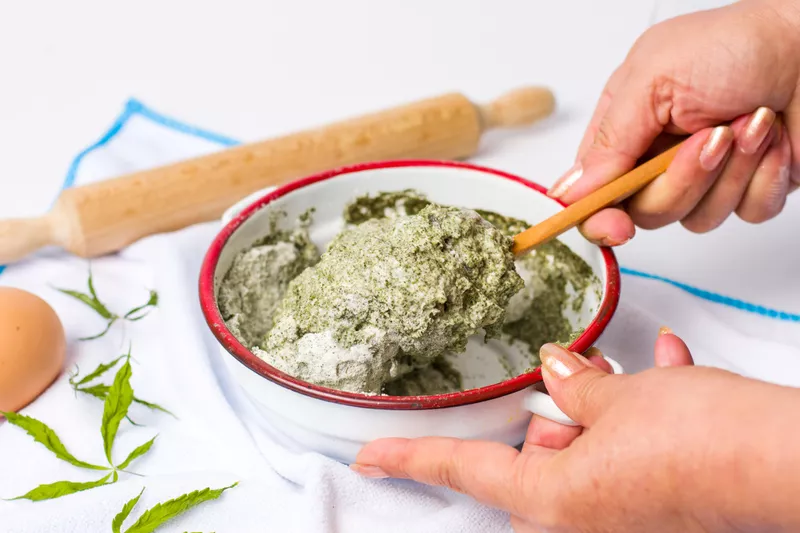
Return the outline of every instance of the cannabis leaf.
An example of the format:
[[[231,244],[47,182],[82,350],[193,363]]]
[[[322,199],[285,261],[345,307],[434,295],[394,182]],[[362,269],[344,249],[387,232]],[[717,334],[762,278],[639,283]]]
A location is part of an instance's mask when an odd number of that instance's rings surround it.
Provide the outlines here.
[[[128,410],[133,398],[133,390],[130,384],[130,379],[132,372],[129,353],[124,365],[118,371],[105,399],[101,429],[106,457],[109,463],[113,465],[112,454],[113,445],[120,423],[127,415]]]
[[[26,499],[37,501],[55,498],[107,484],[114,483],[118,480],[118,472],[123,471],[136,459],[148,453],[155,441],[155,437],[131,451],[123,462],[115,466],[112,459],[112,451],[121,420],[127,417],[127,412],[133,400],[133,391],[130,384],[131,372],[130,351],[124,356],[125,362],[119,369],[111,386],[101,385],[106,388],[103,392],[105,399],[101,430],[106,458],[111,467],[102,467],[79,460],[68,451],[54,431],[45,424],[33,418],[15,413],[0,412],[10,423],[27,431],[36,441],[41,443],[59,458],[76,466],[89,469],[113,471],[98,481],[81,483],[68,481],[61,481],[40,486],[15,499]],[[91,375],[100,376],[121,359],[119,358],[112,363],[101,365]],[[101,389],[95,386],[79,389],[83,391],[90,390],[94,393]],[[76,381],[74,376],[69,380],[78,391],[76,383],[85,383],[85,380]]]
[[[128,501],[123,508],[115,517],[112,522],[112,533],[120,533],[121,526],[124,521],[129,515],[133,508],[138,502],[145,489],[143,488],[138,495],[134,498]]]
[[[69,378],[69,383],[75,388],[87,383],[99,377],[112,368],[122,359],[126,357],[126,355],[122,355],[108,363],[102,363],[93,371],[78,381],[74,381],[77,377],[77,373]]]
[[[137,321],[145,317],[150,311],[153,307],[157,307],[158,303],[158,295],[156,291],[150,290],[149,298],[147,302],[143,305],[135,308],[127,312],[123,317],[125,319],[131,321]],[[133,316],[137,313],[144,310],[146,310],[144,313],[137,316]]]
[[[27,499],[33,501],[41,501],[60,497],[100,486],[107,484],[107,482],[112,476],[111,472],[108,475],[96,481],[86,482],[79,482],[61,481],[49,484],[41,485],[21,496],[10,499],[12,500]]]
[[[118,481],[118,471],[123,471],[136,459],[146,454],[152,446],[156,437],[134,449],[120,465],[116,466],[109,460],[111,467],[103,467],[91,464],[77,459],[68,451],[54,431],[41,421],[20,414],[9,412],[0,412],[10,423],[23,429],[37,441],[41,443],[59,458],[69,463],[82,468],[94,470],[114,470],[100,480],[89,482],[82,482],[62,481],[41,485],[23,495],[12,499],[27,499],[33,501],[39,501],[56,498]],[[113,437],[110,432],[104,433],[104,440],[106,435],[110,435],[112,444],[117,431],[113,431]],[[124,381],[124,373],[120,380]]]
[[[166,522],[182,514],[192,508],[206,501],[217,499],[223,492],[238,485],[238,482],[229,486],[218,489],[207,488],[189,493],[163,503],[157,504],[142,515],[133,525],[126,529],[124,533],[151,533]],[[122,524],[138,501],[140,495],[126,503],[122,510],[114,519],[112,526],[113,533],[119,533]]]
[[[71,376],[69,381],[75,391],[87,394],[103,400],[107,397],[110,387],[102,383],[89,386],[86,385],[93,380],[98,378],[114,367],[119,361],[127,356],[123,355],[109,363],[100,364],[96,369],[86,376],[77,381],[77,373]],[[173,417],[177,418],[174,414],[165,408],[157,404],[139,398],[134,395],[133,402],[144,406],[152,410],[160,411]],[[128,417],[126,417],[133,425],[138,425]]]
[[[173,417],[173,418],[177,418],[173,413],[157,404],[145,401],[134,396],[133,401],[138,404],[142,405],[151,409],[160,411]]]
[[[108,470],[109,468],[96,465],[82,461],[76,458],[68,451],[54,431],[44,423],[27,416],[10,412],[0,412],[6,418],[8,422],[23,429],[36,441],[42,444],[60,459],[76,466],[83,468],[97,470]]]
[[[80,338],[79,340],[91,340],[99,338],[105,335],[118,320],[137,321],[148,315],[150,310],[158,305],[158,295],[156,291],[150,290],[148,301],[145,304],[132,309],[122,316],[110,311],[105,304],[100,301],[94,287],[92,273],[90,268],[87,282],[89,293],[84,293],[79,291],[55,287],[55,289],[64,294],[72,297],[80,301],[92,309],[107,322],[105,329],[98,334],[87,337]]]
[[[133,460],[146,454],[150,449],[155,441],[157,437],[157,435],[150,440],[136,448],[130,453],[123,463],[119,464],[116,468],[119,470],[125,470],[130,464]]]
[[[85,393],[91,395],[95,397],[103,400],[107,397],[110,386],[103,384],[98,384],[90,387],[78,388],[74,389],[80,392]]]

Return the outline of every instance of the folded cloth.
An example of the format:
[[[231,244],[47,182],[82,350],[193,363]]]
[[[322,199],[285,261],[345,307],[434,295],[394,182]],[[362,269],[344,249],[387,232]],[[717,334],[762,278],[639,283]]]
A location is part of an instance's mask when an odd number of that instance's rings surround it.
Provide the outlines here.
[[[84,290],[89,262],[59,253],[44,253],[8,268],[0,277],[0,283],[29,290],[45,298],[61,316],[68,335],[68,368],[80,367],[81,375],[127,350],[130,341],[133,371],[132,384],[137,396],[170,409],[178,419],[134,403],[129,415],[139,426],[123,422],[115,448],[116,459],[157,434],[153,449],[129,468],[145,477],[122,473],[119,482],[57,499],[33,503],[25,500],[0,502],[0,532],[109,532],[114,515],[145,486],[145,491],[127,524],[156,503],[196,489],[222,487],[238,481],[239,485],[216,501],[203,504],[165,526],[162,531],[291,532],[363,531],[414,532],[509,532],[508,516],[453,492],[409,482],[364,480],[336,461],[302,451],[263,421],[231,378],[200,313],[196,288],[200,264],[207,246],[220,225],[214,222],[144,239],[117,254],[90,262],[97,293],[110,309],[120,312],[145,302],[150,288],[159,291],[159,305],[146,319],[113,327],[105,337],[85,343],[77,340],[103,329],[103,321],[80,303],[54,290],[53,286]],[[729,298],[738,294],[738,281],[730,279],[725,297],[635,271],[626,271],[620,308],[598,346],[633,372],[652,366],[652,346],[660,326],[668,325],[687,341],[699,364],[712,365],[782,384],[800,386],[800,340],[797,315],[779,313]],[[119,121],[124,124],[76,160],[67,182],[79,184],[215,150],[233,140],[167,119],[133,100]],[[103,453],[99,428],[104,404],[96,398],[73,393],[65,374],[22,413],[50,424],[73,454],[88,461],[101,461]],[[11,499],[39,485],[61,480],[88,481],[101,477],[60,461],[18,428],[6,423],[0,425],[0,497]],[[797,224],[797,216],[775,224]],[[778,286],[791,280],[773,279]]]

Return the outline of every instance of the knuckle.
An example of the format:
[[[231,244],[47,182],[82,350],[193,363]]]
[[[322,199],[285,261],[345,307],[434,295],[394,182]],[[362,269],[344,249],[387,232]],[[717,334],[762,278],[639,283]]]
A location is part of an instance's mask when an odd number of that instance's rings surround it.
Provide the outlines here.
[[[757,174],[754,180],[762,179],[754,191],[752,186],[755,182],[751,182],[751,187],[738,207],[736,213],[743,221],[756,224],[762,223],[775,217],[781,212],[785,206],[790,182],[789,170],[781,168],[767,174]]]
[[[580,414],[579,418],[591,418],[591,413],[596,402],[592,400],[595,397],[598,390],[600,380],[598,374],[591,377],[580,380],[573,388],[570,395],[572,404],[573,411]]]
[[[743,221],[753,224],[757,224],[765,221],[766,220],[763,216],[758,209],[747,206],[737,208],[736,213],[739,218]]]
[[[722,223],[724,219],[720,220],[720,217],[712,218],[697,216],[688,216],[683,219],[680,222],[683,227],[689,231],[696,234],[702,234],[707,233],[719,227]]]
[[[785,195],[780,202],[752,202],[738,208],[736,212],[740,219],[748,223],[755,224],[763,223],[775,217],[782,212],[785,205],[786,200]]]
[[[646,230],[655,230],[674,222],[673,217],[668,213],[660,213],[655,215],[645,211],[630,211],[631,217],[635,225],[640,228]]]
[[[541,507],[540,503],[543,495],[542,486],[542,479],[541,472],[530,465],[531,455],[519,455],[515,464],[515,468],[512,474],[509,485],[509,491],[513,496],[509,499],[513,504],[513,508],[509,510],[514,514],[522,517],[531,516],[537,516]]]
[[[671,76],[665,75],[657,75],[652,80],[649,87],[650,103],[652,115],[662,127],[670,122],[672,115],[676,92],[677,85],[675,81]]]
[[[459,441],[454,443],[447,460],[431,465],[430,478],[433,484],[447,487],[457,492],[461,493],[465,493],[460,476],[457,474],[462,471],[462,467],[459,450],[463,442]]]
[[[594,149],[611,150],[618,146],[619,136],[615,130],[614,124],[610,121],[608,117],[603,117],[600,122],[593,141],[592,146]]]

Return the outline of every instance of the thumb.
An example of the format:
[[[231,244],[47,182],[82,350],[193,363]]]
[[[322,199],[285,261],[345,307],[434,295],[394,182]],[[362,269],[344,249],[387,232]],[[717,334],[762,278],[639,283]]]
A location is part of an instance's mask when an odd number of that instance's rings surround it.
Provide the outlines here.
[[[559,408],[573,420],[582,426],[587,427],[593,426],[619,392],[627,376],[611,375],[591,364],[586,358],[554,344],[544,344],[539,351],[542,363],[542,374],[548,391]]]
[[[669,122],[669,102],[665,101],[661,104],[654,98],[652,84],[638,83],[628,78],[622,85],[609,104],[605,113],[600,119],[590,145],[584,149],[575,165],[555,183],[548,193],[552,197],[570,204],[629,171],[636,165],[636,161],[643,155]]]

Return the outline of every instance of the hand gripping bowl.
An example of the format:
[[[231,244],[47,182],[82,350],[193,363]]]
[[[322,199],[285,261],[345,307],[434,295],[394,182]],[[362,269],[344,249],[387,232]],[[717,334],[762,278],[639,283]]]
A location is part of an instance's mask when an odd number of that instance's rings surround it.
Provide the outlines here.
[[[563,423],[572,424],[543,390],[540,368],[509,379],[498,365],[498,352],[520,373],[527,367],[518,350],[500,341],[471,340],[466,353],[457,358],[468,390],[450,394],[408,397],[379,396],[344,392],[307,383],[282,373],[253,354],[232,335],[221,317],[216,300],[217,290],[235,255],[268,232],[270,211],[276,208],[286,211],[288,224],[309,208],[316,207],[310,237],[322,249],[343,228],[342,213],[345,205],[361,194],[416,189],[433,201],[465,207],[486,209],[535,223],[557,212],[563,205],[545,195],[545,188],[510,174],[463,163],[426,161],[400,161],[373,163],[339,169],[292,182],[277,189],[261,191],[234,205],[223,217],[224,226],[210,246],[202,266],[199,285],[201,306],[208,324],[220,344],[223,358],[232,374],[270,426],[300,448],[320,453],[345,463],[353,462],[360,447],[371,440],[386,437],[448,436],[457,438],[494,440],[516,446],[523,441],[532,412]],[[582,309],[576,318],[585,329],[569,348],[581,353],[593,345],[612,317],[619,299],[619,269],[612,250],[591,244],[574,229],[560,239],[589,264],[602,285],[602,294],[588,293]],[[623,371],[614,361],[615,372]]]

